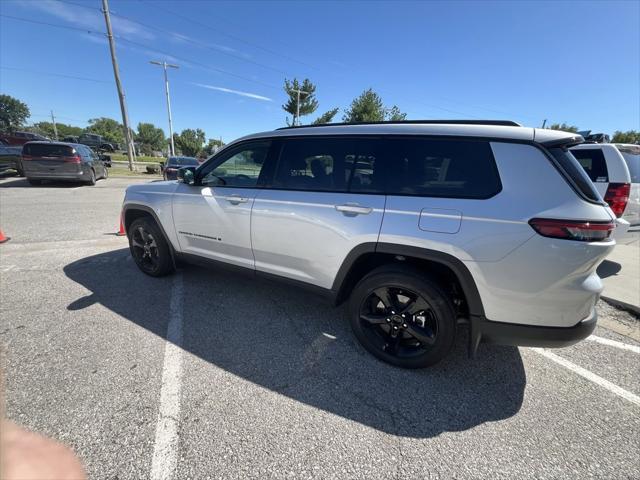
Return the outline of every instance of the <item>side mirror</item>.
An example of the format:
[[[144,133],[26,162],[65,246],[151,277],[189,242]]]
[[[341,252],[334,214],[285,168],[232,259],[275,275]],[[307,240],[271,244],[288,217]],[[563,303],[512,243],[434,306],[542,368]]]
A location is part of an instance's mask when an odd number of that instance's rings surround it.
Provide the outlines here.
[[[196,167],[183,167],[178,170],[177,175],[178,182],[184,183],[188,185],[195,185],[195,173]]]

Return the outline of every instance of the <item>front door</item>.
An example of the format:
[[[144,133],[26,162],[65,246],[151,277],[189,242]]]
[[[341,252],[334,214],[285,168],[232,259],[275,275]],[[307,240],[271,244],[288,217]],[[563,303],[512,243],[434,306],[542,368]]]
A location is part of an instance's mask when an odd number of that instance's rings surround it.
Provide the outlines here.
[[[208,161],[197,172],[195,185],[179,184],[173,196],[173,217],[181,252],[195,255],[240,266],[254,268],[254,260],[251,247],[250,227],[251,223],[251,211],[258,188],[270,145],[270,141],[252,141],[227,149]]]

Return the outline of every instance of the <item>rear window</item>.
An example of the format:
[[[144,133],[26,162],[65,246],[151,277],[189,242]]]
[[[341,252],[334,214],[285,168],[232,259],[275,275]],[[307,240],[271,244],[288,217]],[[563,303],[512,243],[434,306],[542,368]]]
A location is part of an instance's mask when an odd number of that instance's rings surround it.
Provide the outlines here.
[[[631,178],[631,183],[640,183],[640,153],[635,153],[627,152],[622,150],[621,153],[625,160],[629,170]]]
[[[387,151],[389,162],[387,189],[389,194],[463,198],[488,198],[501,191],[501,183],[489,141],[424,139],[420,138],[389,139]]]
[[[40,156],[54,157],[71,156],[73,155],[73,147],[65,145],[53,144],[25,144],[23,148],[23,154],[37,157]]]
[[[574,156],[570,154],[566,148],[557,147],[549,149],[549,151],[555,160],[569,182],[578,193],[588,200],[595,203],[604,203],[600,195],[594,185],[585,171],[578,162]]]
[[[170,165],[177,166],[197,166],[200,164],[199,163],[196,158],[188,157],[171,157],[169,160],[168,164]]]
[[[608,182],[608,172],[605,157],[603,151],[600,149],[572,149],[571,153],[578,161],[588,175],[592,182]]]

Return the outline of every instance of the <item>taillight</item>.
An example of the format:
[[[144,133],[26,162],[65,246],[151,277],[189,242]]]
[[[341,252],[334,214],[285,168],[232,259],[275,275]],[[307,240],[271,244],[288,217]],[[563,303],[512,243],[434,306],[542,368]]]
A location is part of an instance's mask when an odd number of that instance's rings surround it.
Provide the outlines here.
[[[567,220],[533,218],[529,223],[534,230],[539,234],[546,237],[571,240],[580,241],[604,241],[609,238],[615,226],[614,221],[598,222],[590,222]]]
[[[165,169],[168,172],[174,172],[178,170],[175,168],[169,167]]]
[[[81,157],[78,155],[74,155],[76,156],[69,156],[63,157],[65,163],[71,163],[80,164],[81,162]]]
[[[22,158],[23,161],[26,161],[24,160],[29,161],[33,159],[33,156],[29,155],[24,155],[23,153]]]
[[[618,218],[622,216],[628,202],[630,193],[630,183],[610,183],[604,198],[605,201]]]

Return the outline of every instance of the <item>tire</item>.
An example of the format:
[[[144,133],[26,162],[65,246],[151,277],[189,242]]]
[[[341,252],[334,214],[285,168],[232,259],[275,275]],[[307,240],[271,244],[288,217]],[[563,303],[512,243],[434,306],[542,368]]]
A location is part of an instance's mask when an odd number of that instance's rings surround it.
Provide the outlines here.
[[[38,186],[42,184],[42,182],[41,180],[31,179],[27,179],[30,185],[34,186]]]
[[[96,177],[95,172],[92,168],[90,171],[90,177],[87,183],[89,186],[93,186],[96,185]]]
[[[106,180],[108,177],[108,169],[105,165],[104,169],[104,173],[102,178]]]
[[[171,255],[170,247],[160,229],[154,220],[149,217],[144,217],[136,220],[130,225],[127,231],[127,235],[131,254],[135,262],[141,271],[146,274],[155,277],[164,276],[173,272],[174,267]]]
[[[433,365],[438,362],[448,354],[454,344],[456,329],[456,316],[451,302],[440,286],[416,269],[402,266],[384,266],[370,272],[356,286],[351,295],[349,305],[349,316],[352,329],[356,337],[365,349],[382,361],[403,368],[421,368]]]

